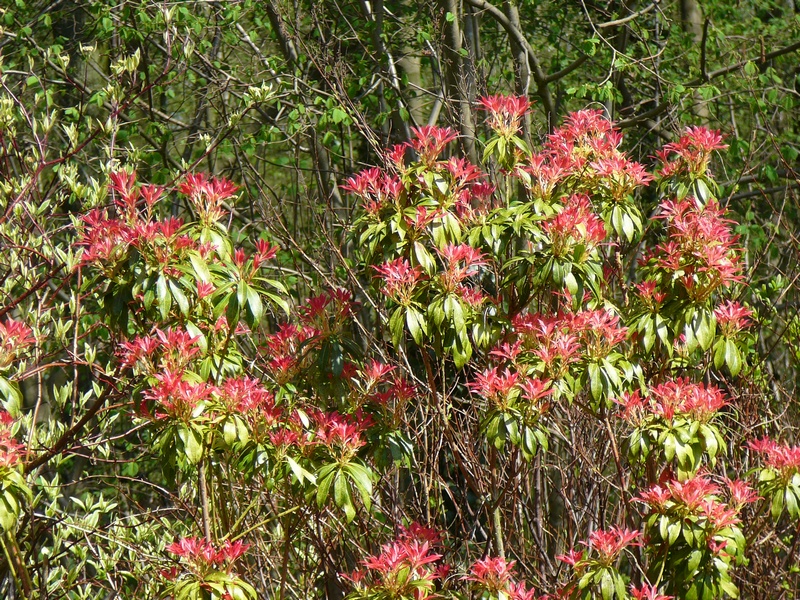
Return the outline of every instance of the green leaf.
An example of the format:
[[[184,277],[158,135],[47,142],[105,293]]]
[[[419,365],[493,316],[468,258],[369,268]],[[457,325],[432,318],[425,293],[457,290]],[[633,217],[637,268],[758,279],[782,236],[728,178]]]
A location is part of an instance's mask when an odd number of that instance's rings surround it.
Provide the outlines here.
[[[739,591],[735,584],[731,580],[727,579],[723,579],[720,583],[720,588],[728,595],[733,598],[739,598]]]
[[[492,154],[500,138],[495,137],[490,140],[486,145],[484,149],[483,158],[483,163],[487,162],[489,158]]]
[[[448,193],[449,187],[447,181],[442,177],[438,175],[434,175],[433,182],[440,194],[445,195]]]
[[[703,437],[704,447],[710,459],[714,461],[719,449],[716,436],[713,430],[706,425],[702,425],[700,430]]]
[[[524,427],[522,433],[520,446],[524,458],[528,460],[532,459],[535,455],[538,448],[538,442],[533,429],[529,427]]]
[[[717,369],[721,369],[726,362],[726,358],[727,340],[724,338],[720,338],[714,345],[713,349],[714,359],[714,367]]]
[[[349,475],[360,495],[365,508],[369,510],[371,505],[372,479],[370,471],[364,466],[357,463],[352,462],[345,465],[344,469]]]
[[[344,510],[347,522],[351,522],[355,517],[355,507],[354,507],[347,477],[342,476],[342,470],[337,470],[334,479],[333,487],[334,499],[335,504],[340,508]]]
[[[173,298],[176,302],[181,312],[184,316],[188,316],[189,312],[189,303],[179,284],[173,280],[169,280],[169,287]]]
[[[699,200],[703,205],[707,204],[712,195],[710,190],[705,182],[701,179],[697,179],[694,183],[694,194],[697,200]]]
[[[666,348],[671,350],[672,346],[669,343],[669,328],[667,323],[665,319],[660,315],[655,315],[655,324],[656,330],[658,337]]]
[[[797,499],[791,487],[787,487],[785,490],[785,504],[787,511],[792,519],[796,519],[800,514],[798,507]]]
[[[707,310],[699,309],[694,314],[692,321],[692,329],[697,342],[704,351],[709,349],[713,341],[716,327],[716,320]]]
[[[617,600],[625,600],[628,596],[626,589],[625,580],[621,574],[615,573],[614,579],[615,585],[615,591]]]
[[[199,280],[205,283],[211,283],[212,278],[206,262],[197,252],[190,252],[188,256],[194,270],[194,273]]]
[[[683,538],[690,547],[694,546],[695,536],[694,529],[688,525],[684,526],[686,527],[681,527],[681,533],[683,534]],[[697,537],[698,541],[702,541],[702,537]]]
[[[345,362],[344,349],[341,343],[337,340],[332,338],[330,345],[330,373],[337,377],[341,377],[344,369]]]
[[[635,233],[635,226],[633,221],[630,216],[626,213],[624,213],[622,219],[622,228],[624,235],[628,242],[630,242],[633,240]]]
[[[466,323],[463,308],[457,296],[451,295],[445,299],[445,312],[451,319],[457,335],[464,335],[466,332]]]
[[[612,600],[614,595],[614,584],[613,579],[611,575],[608,570],[603,570],[600,583],[601,593],[603,600]]]
[[[413,246],[415,258],[424,271],[430,275],[432,275],[436,270],[436,264],[432,256],[421,242],[415,241]]]
[[[247,304],[249,311],[249,316],[251,320],[251,325],[256,326],[261,322],[263,311],[263,305],[260,297],[257,291],[253,287],[248,287],[247,292]]]
[[[286,460],[292,472],[300,483],[302,484],[304,480],[312,484],[316,484],[316,477],[304,468],[291,457],[287,455]],[[325,499],[327,496],[327,490],[325,493]],[[319,487],[318,489],[318,495],[319,493]]]
[[[172,297],[168,290],[168,286],[166,278],[162,273],[157,280],[157,295],[160,313],[163,321],[168,319],[172,301]]]
[[[614,386],[618,388],[622,385],[622,382],[616,367],[607,359],[603,359],[603,366],[602,371],[608,381]]]
[[[198,338],[195,342],[203,353],[207,352],[208,347],[208,343],[206,337],[196,324],[190,321],[185,324],[185,327],[188,334],[194,338]]]
[[[246,594],[246,598],[253,600],[257,600],[257,593],[256,589],[245,581],[239,580],[236,585],[241,590]]]
[[[603,383],[599,366],[595,363],[588,363],[588,375],[592,397],[596,400],[602,399]]]
[[[619,205],[614,205],[611,211],[610,217],[612,227],[616,231],[618,235],[621,235],[622,229],[622,211]]]
[[[242,305],[238,299],[242,296],[241,291],[241,286],[245,284],[240,284],[239,291],[236,293],[231,293],[226,296],[227,306],[225,306],[225,311],[226,317],[229,327],[235,328],[239,321]]]
[[[681,523],[670,523],[667,529],[668,536],[667,537],[668,544],[671,546],[676,542],[681,532],[682,528]]]
[[[183,444],[184,449],[184,453],[190,464],[197,464],[201,461],[203,454],[203,441],[200,433],[194,428],[187,426],[181,426],[178,430],[178,435]]]
[[[666,515],[660,515],[659,520],[659,534],[662,540],[668,540],[669,536],[669,531],[670,521]]]
[[[497,137],[497,152],[499,157],[502,158],[505,156],[506,148],[506,139],[502,137]]]
[[[248,284],[243,281],[240,281],[237,286],[236,298],[240,309],[246,306],[250,288]]]
[[[735,343],[732,339],[728,339],[726,343],[725,357],[725,361],[731,373],[731,375],[735,377],[740,372],[742,365],[741,357],[738,349]]]
[[[335,124],[339,124],[349,117],[342,109],[337,107],[331,111],[331,116],[332,120]]]
[[[2,396],[2,404],[4,409],[14,418],[19,418],[22,405],[22,395],[16,383],[9,380],[4,377],[0,376],[0,393]]]
[[[456,341],[452,348],[455,366],[460,369],[469,362],[469,360],[472,354],[472,346],[466,336],[457,336]]]
[[[175,600],[185,600],[200,599],[200,595],[199,582],[192,580],[184,580],[175,585],[174,592]]]
[[[318,485],[316,498],[318,507],[320,509],[324,507],[330,494],[330,488],[334,481],[335,477],[339,472],[334,469],[338,466],[334,464],[324,466],[317,474]]]
[[[643,348],[647,353],[654,347],[656,336],[654,324],[654,320],[649,316],[644,316],[644,335],[642,339]]]
[[[269,300],[282,309],[284,313],[288,316],[292,313],[288,302],[283,298],[275,294],[268,292],[264,292],[264,294]]]
[[[777,169],[771,165],[766,165],[764,168],[764,173],[767,179],[773,184],[778,182],[779,177]]]
[[[393,344],[396,346],[400,346],[403,336],[404,329],[403,324],[403,319],[405,308],[401,306],[396,308],[389,320],[389,329],[392,336]]]
[[[677,441],[675,437],[672,433],[669,433],[664,437],[663,444],[665,458],[668,462],[672,461],[675,455]]]
[[[423,315],[413,307],[408,307],[406,314],[406,322],[412,337],[417,344],[421,346],[423,342],[424,337],[427,332],[427,325]]]
[[[574,296],[578,293],[578,283],[573,273],[570,272],[565,275],[563,279],[563,283],[567,288],[571,295]]]
[[[14,497],[6,492],[5,494],[0,495],[0,527],[4,531],[12,531],[16,525],[19,512],[19,507]]]
[[[223,426],[223,438],[226,444],[230,446],[236,441],[237,437],[237,429],[236,424],[233,418],[229,417],[224,421]]]
[[[773,520],[777,521],[781,514],[783,510],[784,504],[784,490],[779,490],[774,493],[771,504],[771,515]]]
[[[685,470],[690,471],[694,470],[695,462],[694,452],[693,451],[691,445],[678,442],[676,445],[676,456],[677,456],[679,465]]]
[[[686,566],[687,571],[693,574],[696,573],[701,561],[703,554],[700,550],[693,550],[690,554]]]

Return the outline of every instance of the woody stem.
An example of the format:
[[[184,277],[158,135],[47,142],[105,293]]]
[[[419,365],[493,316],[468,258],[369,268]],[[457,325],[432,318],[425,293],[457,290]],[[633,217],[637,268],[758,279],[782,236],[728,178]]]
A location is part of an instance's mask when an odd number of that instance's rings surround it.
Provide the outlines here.
[[[204,534],[207,541],[212,542],[208,493],[206,481],[206,469],[205,460],[201,460],[198,471],[199,488],[202,510],[202,515]]]
[[[502,530],[501,511],[501,503],[502,493],[500,493],[495,501],[495,505],[492,511],[492,527],[494,538],[495,549],[499,558],[505,558],[504,543]],[[491,446],[490,450],[491,456],[491,469],[492,485],[493,489],[497,489],[497,452],[495,448]]]

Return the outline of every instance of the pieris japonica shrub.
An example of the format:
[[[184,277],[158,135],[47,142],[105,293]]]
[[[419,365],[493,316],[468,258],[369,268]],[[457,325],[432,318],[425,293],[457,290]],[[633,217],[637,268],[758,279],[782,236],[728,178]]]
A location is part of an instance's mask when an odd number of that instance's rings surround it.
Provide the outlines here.
[[[8,593],[21,597],[102,597],[243,600],[267,597],[380,599],[471,598],[510,600],[541,598],[699,600],[757,594],[760,569],[773,569],[791,589],[800,521],[800,455],[790,440],[772,440],[768,424],[740,401],[759,384],[751,375],[758,365],[743,254],[709,168],[715,152],[725,147],[720,133],[692,127],[644,165],[625,154],[622,133],[596,109],[573,113],[534,149],[519,136],[519,124],[531,107],[525,98],[493,96],[480,100],[488,125],[481,166],[454,155],[455,131],[434,126],[413,129],[413,140],[387,149],[379,165],[354,174],[341,185],[358,207],[341,243],[353,250],[336,273],[305,295],[288,275],[294,250],[277,246],[269,227],[252,235],[231,212],[241,190],[225,178],[190,173],[171,186],[139,184],[134,170],[117,169],[61,237],[48,237],[54,270],[43,286],[26,271],[44,217],[33,219],[32,206],[6,195],[5,235],[17,240],[9,266],[8,306],[0,323],[0,392],[7,412],[0,413],[0,516]],[[42,373],[64,365],[63,382],[45,400]],[[47,403],[72,416],[68,424],[48,419]]]

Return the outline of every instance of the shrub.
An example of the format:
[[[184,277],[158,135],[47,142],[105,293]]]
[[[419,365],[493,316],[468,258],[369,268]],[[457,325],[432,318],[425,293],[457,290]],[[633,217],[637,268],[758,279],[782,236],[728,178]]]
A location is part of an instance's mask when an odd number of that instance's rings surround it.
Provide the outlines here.
[[[343,186],[359,203],[359,215],[346,232],[355,251],[339,280],[329,280],[303,302],[286,276],[292,252],[271,244],[269,230],[250,243],[229,212],[239,189],[226,179],[190,173],[175,189],[137,184],[133,171],[109,173],[110,205],[92,207],[61,231],[24,196],[7,202],[6,235],[18,240],[6,289],[13,317],[0,326],[2,412],[0,517],[6,560],[16,593],[94,598],[101,589],[120,595],[188,599],[311,596],[394,599],[435,597],[534,598],[533,589],[566,598],[732,598],[756,584],[746,565],[777,565],[788,582],[800,512],[796,450],[765,438],[741,445],[739,400],[757,359],[748,327],[759,317],[740,301],[749,293],[743,256],[708,169],[714,151],[724,147],[718,133],[695,127],[663,149],[653,170],[626,157],[621,133],[596,109],[574,113],[534,152],[516,131],[529,105],[525,99],[495,96],[481,100],[491,130],[481,167],[447,154],[456,132],[433,126],[414,129],[414,140],[387,150],[383,164],[351,176]],[[40,391],[32,408],[18,386],[66,363],[73,373],[47,400]],[[759,533],[769,527],[787,538],[774,554]],[[32,278],[29,262],[43,242],[48,256]],[[46,417],[47,402],[72,417],[67,425]],[[178,199],[186,202],[185,219],[172,215]],[[749,450],[766,458],[751,470]]]

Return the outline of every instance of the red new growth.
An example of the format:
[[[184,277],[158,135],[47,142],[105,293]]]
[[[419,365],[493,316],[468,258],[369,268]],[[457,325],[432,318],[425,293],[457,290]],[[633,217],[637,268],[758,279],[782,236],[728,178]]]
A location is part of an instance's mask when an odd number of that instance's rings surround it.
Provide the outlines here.
[[[781,479],[788,482],[800,469],[800,446],[791,446],[784,444],[780,444],[768,437],[763,438],[750,441],[747,445],[753,451],[763,455],[767,466],[779,472]]]
[[[503,558],[499,557],[487,557],[477,561],[470,567],[469,575],[465,576],[464,579],[478,583],[480,587],[494,593],[504,591],[508,584],[512,580],[515,561],[507,561]]]
[[[0,369],[9,366],[18,355],[36,342],[32,329],[22,322],[9,318],[0,323]]]
[[[726,144],[722,143],[722,136],[720,132],[702,127],[693,127],[689,126],[679,141],[667,144],[663,149],[657,152],[658,158],[662,161],[661,177],[670,177],[687,174],[693,176],[705,175],[713,151],[728,148]]]
[[[416,285],[423,278],[422,268],[418,266],[412,267],[406,258],[398,258],[372,268],[376,271],[376,277],[382,278],[384,285],[383,290],[389,297],[400,305],[406,306],[411,303]]]
[[[750,318],[753,314],[751,310],[743,306],[737,302],[728,300],[724,302],[714,310],[714,314],[720,327],[723,337],[729,337],[733,336],[740,331],[748,327],[751,323]]]
[[[638,588],[633,586],[630,589],[631,594],[635,600],[674,600],[673,596],[664,595],[659,593],[657,586],[645,584]]]
[[[509,137],[519,132],[521,119],[530,110],[531,102],[525,97],[519,96],[492,95],[483,97],[478,100],[479,107],[489,113],[488,122],[490,128],[494,130],[500,136]]]
[[[458,135],[454,130],[448,127],[443,128],[436,126],[425,125],[425,126],[411,128],[415,138],[410,143],[411,147],[418,153],[422,162],[430,166],[434,163],[450,142],[457,139]]]
[[[622,551],[629,546],[641,546],[642,542],[638,541],[642,532],[633,530],[616,527],[606,530],[597,530],[590,534],[588,541],[583,543],[593,550],[598,553],[600,562],[604,564],[609,564],[613,563]]]
[[[9,413],[4,410],[0,409],[0,467],[13,469],[22,462],[25,451],[25,447],[14,439],[12,432],[12,427],[14,423],[14,419]]]
[[[187,564],[190,570],[202,577],[213,571],[221,569],[230,573],[234,562],[246,552],[250,546],[241,541],[233,542],[227,540],[220,546],[216,546],[211,542],[200,538],[191,537],[180,539],[166,547],[167,551],[183,559]]]

